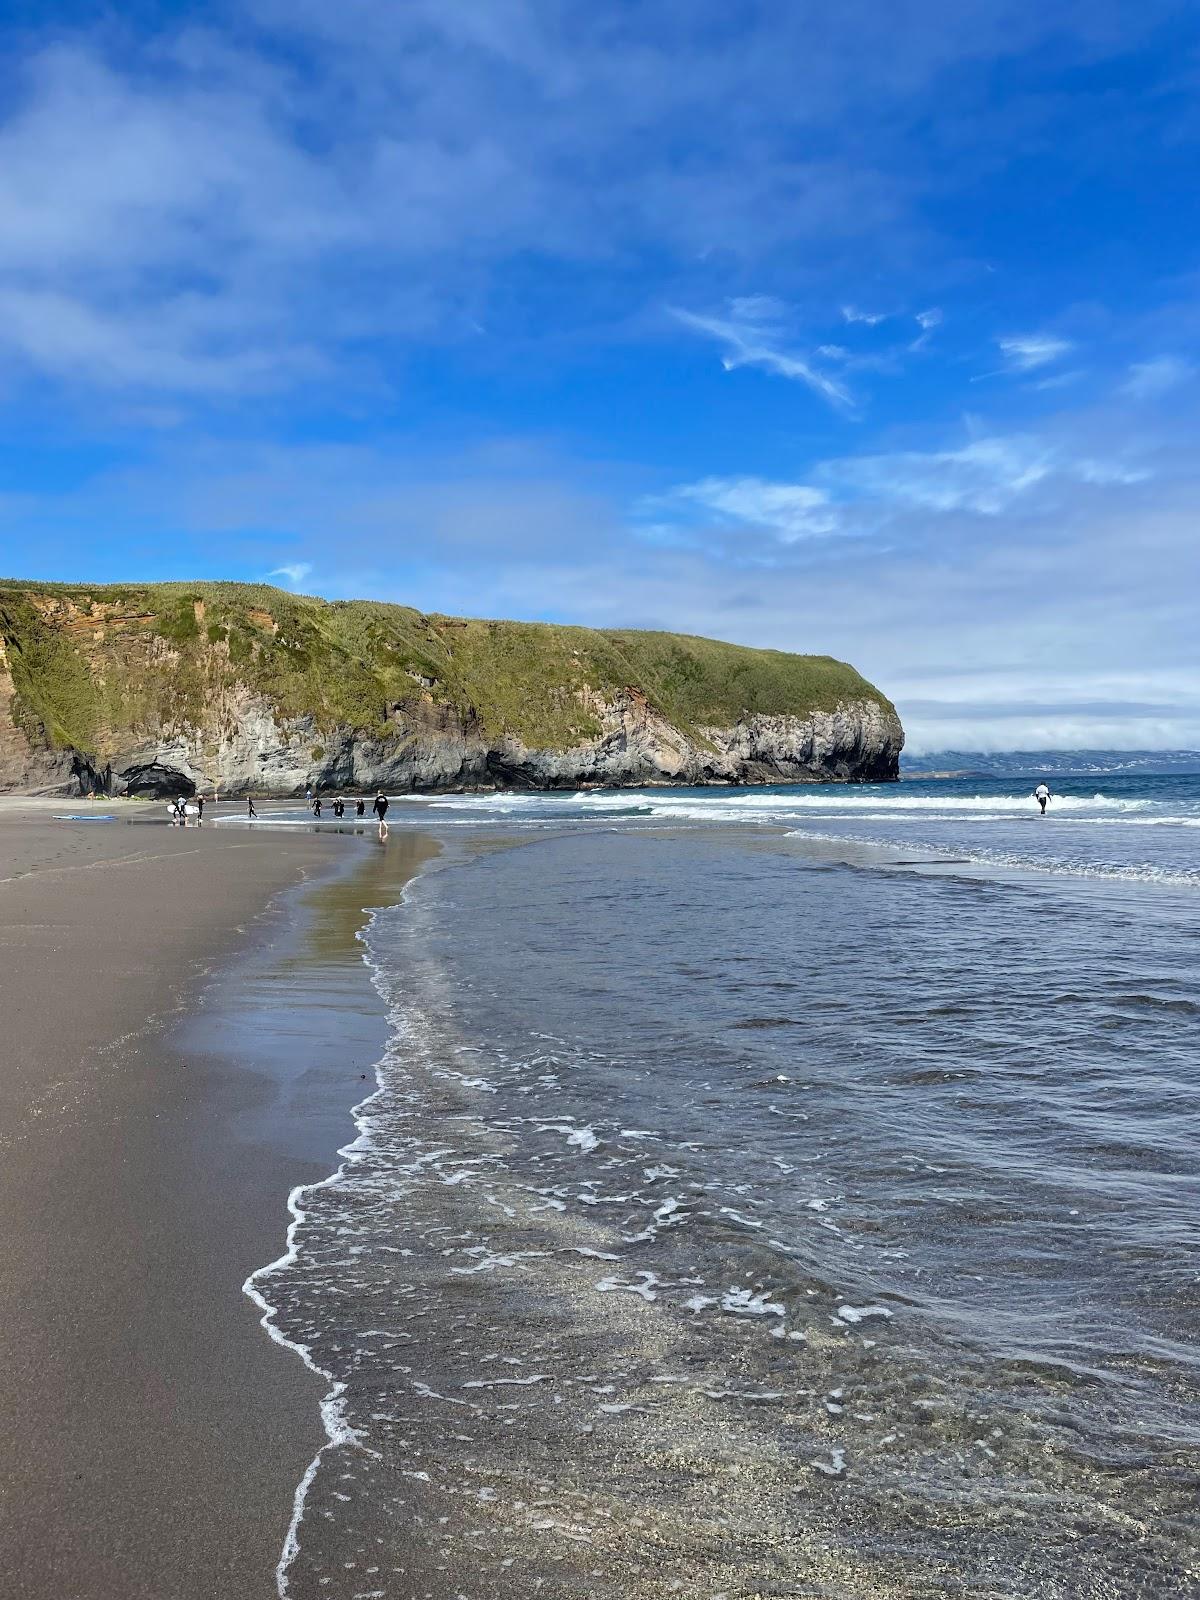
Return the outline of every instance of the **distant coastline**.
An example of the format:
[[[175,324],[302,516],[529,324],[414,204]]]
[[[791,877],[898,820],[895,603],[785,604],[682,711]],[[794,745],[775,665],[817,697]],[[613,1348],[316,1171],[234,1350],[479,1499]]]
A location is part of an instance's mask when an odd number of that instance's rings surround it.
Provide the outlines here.
[[[1127,774],[1162,775],[1200,773],[1200,751],[1187,749],[1153,751],[1087,748],[1062,750],[990,752],[949,749],[921,755],[907,754],[901,755],[899,775],[903,781],[964,778],[1001,779],[1053,775],[1079,777]]]

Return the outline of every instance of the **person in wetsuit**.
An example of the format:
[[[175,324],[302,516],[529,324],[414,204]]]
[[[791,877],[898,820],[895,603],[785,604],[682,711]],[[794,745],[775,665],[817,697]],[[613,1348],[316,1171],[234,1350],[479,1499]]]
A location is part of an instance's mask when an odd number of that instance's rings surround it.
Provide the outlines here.
[[[257,814],[254,803],[253,798],[248,796],[247,798],[248,812],[248,820],[252,820],[257,819]]]
[[[345,808],[344,803],[339,796],[335,801],[333,807],[334,814],[336,818],[341,819],[344,815]]]
[[[312,802],[312,809],[315,818],[320,820],[322,812],[322,803],[319,796]]]
[[[359,798],[356,805],[356,816],[361,819],[365,814],[365,801],[361,798]]]

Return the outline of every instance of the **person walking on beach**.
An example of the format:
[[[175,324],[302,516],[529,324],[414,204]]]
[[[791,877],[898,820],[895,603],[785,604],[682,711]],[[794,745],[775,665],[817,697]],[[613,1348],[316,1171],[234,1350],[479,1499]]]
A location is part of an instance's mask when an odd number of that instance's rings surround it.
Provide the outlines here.
[[[377,794],[372,807],[373,813],[377,815],[379,823],[379,836],[381,840],[387,837],[387,825],[385,819],[389,804],[388,798],[381,789]]]
[[[253,797],[247,797],[248,815],[248,820],[256,820],[258,815],[255,808]]]
[[[361,797],[357,800],[356,809],[356,816],[361,819],[365,814],[365,802]]]
[[[315,818],[320,820],[322,812],[322,802],[319,796],[312,801],[312,809]]]
[[[1044,816],[1046,811],[1047,803],[1052,797],[1051,792],[1047,784],[1043,781],[1037,786],[1033,792],[1033,796],[1039,804],[1040,808],[1040,814]]]
[[[198,822],[202,824],[203,820],[205,800],[202,792],[198,792],[196,798]]]
[[[340,820],[344,815],[345,808],[344,803],[340,797],[335,799],[333,807],[335,817]]]

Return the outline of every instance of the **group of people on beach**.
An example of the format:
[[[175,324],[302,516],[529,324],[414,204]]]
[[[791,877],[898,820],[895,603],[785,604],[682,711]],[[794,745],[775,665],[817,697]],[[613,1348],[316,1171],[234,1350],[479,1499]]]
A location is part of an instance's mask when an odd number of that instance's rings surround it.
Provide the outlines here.
[[[371,812],[378,820],[381,839],[387,837],[386,815],[390,804],[388,796],[380,789],[372,803]],[[315,819],[321,820],[323,811],[323,803],[319,795],[314,796],[311,788],[306,790],[306,802]],[[346,801],[340,796],[336,796],[330,807],[335,818],[341,821],[346,815]],[[365,800],[360,796],[355,802],[355,818],[364,819],[367,810]],[[258,816],[253,797],[247,796],[247,820],[257,820]]]
[[[184,795],[166,802],[171,826],[186,826],[192,819],[197,825],[202,824],[205,801],[204,795],[198,792],[190,802]]]
[[[185,826],[192,822],[198,825],[203,822],[205,796],[198,792],[192,800],[182,796],[167,801],[168,817],[172,826]],[[371,812],[378,820],[381,839],[387,836],[386,815],[390,804],[388,796],[380,789],[371,806]],[[306,793],[306,802],[317,820],[322,819],[323,801],[309,789]],[[346,801],[338,795],[332,802],[331,809],[334,817],[340,820],[346,815]],[[259,820],[253,796],[247,796],[247,820]],[[359,796],[355,803],[355,818],[364,819],[367,809],[365,800]]]
[[[378,818],[381,837],[386,837],[387,832],[386,815],[390,803],[387,795],[381,789],[377,794],[371,808],[372,814]],[[319,795],[314,796],[310,788],[306,793],[306,799],[315,818],[320,820],[322,816],[323,803]],[[336,796],[332,802],[331,809],[334,817],[339,820],[345,817],[346,803],[341,796]],[[364,799],[360,797],[355,801],[355,816],[359,819],[364,818],[366,807]]]

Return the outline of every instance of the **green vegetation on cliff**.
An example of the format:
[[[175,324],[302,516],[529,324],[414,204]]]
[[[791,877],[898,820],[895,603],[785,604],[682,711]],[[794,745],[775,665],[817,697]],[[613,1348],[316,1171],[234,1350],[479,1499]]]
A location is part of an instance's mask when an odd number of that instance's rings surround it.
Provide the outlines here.
[[[14,715],[32,740],[103,756],[139,737],[165,735],[236,713],[235,698],[242,687],[271,701],[281,717],[311,716],[318,729],[351,728],[387,733],[395,706],[420,700],[477,723],[490,735],[511,734],[531,748],[562,749],[599,731],[588,698],[633,689],[684,730],[731,725],[746,713],[804,715],[855,700],[891,704],[850,666],[828,657],[759,650],[678,634],[451,618],[371,601],[328,602],[261,585],[218,583],[88,586],[0,580],[0,632],[14,686]]]

